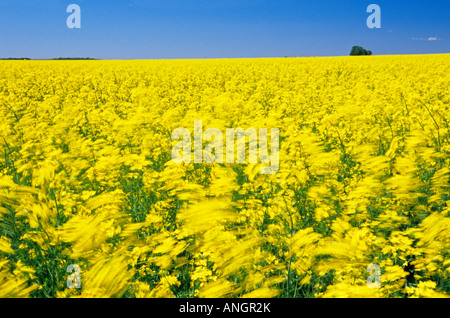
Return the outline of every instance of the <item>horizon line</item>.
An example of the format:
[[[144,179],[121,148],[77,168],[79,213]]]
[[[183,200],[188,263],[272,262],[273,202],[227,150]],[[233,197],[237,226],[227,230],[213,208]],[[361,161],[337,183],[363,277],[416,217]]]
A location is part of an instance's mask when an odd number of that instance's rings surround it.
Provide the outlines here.
[[[295,58],[318,58],[341,57],[349,57],[352,55],[348,54],[349,55],[321,55],[299,56],[274,56],[266,57],[262,56],[258,57],[212,57],[190,58],[106,58],[84,57],[69,57],[47,58],[38,58],[18,57],[14,57],[0,58],[0,61],[61,61],[65,60],[92,61],[121,61],[119,60],[130,61],[161,60],[207,60],[230,59],[272,59]],[[441,55],[450,54],[450,52],[443,53],[413,53],[391,54],[383,54],[361,55],[355,55],[351,57],[365,56],[369,57],[382,56],[403,56],[407,55],[411,56],[426,55]]]

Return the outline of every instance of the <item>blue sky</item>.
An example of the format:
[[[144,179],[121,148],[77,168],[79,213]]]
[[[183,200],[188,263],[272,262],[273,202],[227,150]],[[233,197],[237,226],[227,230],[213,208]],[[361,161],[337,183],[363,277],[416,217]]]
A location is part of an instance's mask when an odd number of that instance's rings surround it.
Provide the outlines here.
[[[109,59],[216,58],[306,56],[325,56],[348,55],[353,45],[360,45],[373,51],[376,55],[403,54],[450,53],[450,0],[370,0],[323,0],[319,1],[219,0],[108,0],[0,0],[0,57],[52,58],[57,57],[89,57]],[[69,29],[66,24],[67,16],[66,9],[69,4],[78,4],[81,8],[81,29]],[[366,11],[368,4],[378,4],[381,8],[381,29],[369,29],[365,23],[369,15]]]

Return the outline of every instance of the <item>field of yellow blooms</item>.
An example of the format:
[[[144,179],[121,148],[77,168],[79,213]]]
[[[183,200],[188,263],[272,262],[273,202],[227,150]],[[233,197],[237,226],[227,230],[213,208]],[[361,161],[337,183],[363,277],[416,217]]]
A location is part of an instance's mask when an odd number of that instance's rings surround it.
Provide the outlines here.
[[[450,55],[203,60],[104,61],[1,61],[0,69],[0,297],[215,297],[450,297]],[[260,173],[261,164],[175,163],[171,160],[172,131],[181,126],[193,131],[194,120],[202,120],[205,128],[280,128],[279,172],[266,175]],[[380,267],[380,289],[369,284],[372,264]]]

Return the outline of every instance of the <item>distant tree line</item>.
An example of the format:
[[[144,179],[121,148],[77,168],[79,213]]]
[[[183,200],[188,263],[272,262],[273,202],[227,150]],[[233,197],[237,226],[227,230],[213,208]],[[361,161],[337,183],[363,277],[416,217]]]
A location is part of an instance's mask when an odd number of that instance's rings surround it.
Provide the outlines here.
[[[359,46],[353,46],[353,47],[350,53],[351,56],[362,55],[372,55],[372,51],[364,49],[363,47]]]
[[[61,57],[57,58],[53,58],[52,60],[96,60],[95,58],[85,57]]]
[[[54,58],[50,60],[97,60],[96,58],[84,57],[60,57],[58,58]],[[9,57],[11,58],[0,58],[0,60],[32,60],[29,58],[15,58]]]
[[[0,60],[30,60],[30,58],[13,58],[9,57],[11,58],[0,58]]]

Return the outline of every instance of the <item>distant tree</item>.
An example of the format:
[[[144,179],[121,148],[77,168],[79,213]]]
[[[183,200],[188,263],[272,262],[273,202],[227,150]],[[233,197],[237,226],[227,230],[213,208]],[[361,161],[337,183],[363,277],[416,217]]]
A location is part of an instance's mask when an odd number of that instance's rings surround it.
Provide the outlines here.
[[[364,49],[363,47],[359,46],[353,46],[351,51],[350,54],[351,56],[362,55],[372,55],[372,51]]]

